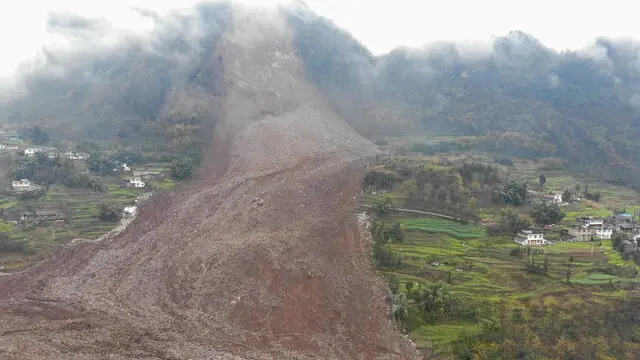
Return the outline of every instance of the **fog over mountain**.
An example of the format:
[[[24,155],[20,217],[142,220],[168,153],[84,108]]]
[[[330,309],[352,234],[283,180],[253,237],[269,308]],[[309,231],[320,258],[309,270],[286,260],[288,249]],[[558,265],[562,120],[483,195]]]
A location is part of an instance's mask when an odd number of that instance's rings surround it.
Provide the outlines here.
[[[637,141],[640,116],[640,76],[639,43],[632,39],[597,39],[589,46],[578,51],[557,52],[544,46],[531,35],[515,31],[487,43],[434,43],[419,49],[400,48],[382,56],[375,56],[348,33],[327,20],[314,14],[301,1],[279,7],[295,30],[296,47],[311,79],[321,89],[332,106],[362,134],[371,137],[392,134],[459,134],[480,136],[474,146],[481,148],[491,146],[506,153],[530,156],[559,156],[584,165],[608,164],[614,167],[610,180],[629,182],[639,166]],[[17,86],[3,106],[0,114],[10,122],[40,123],[66,133],[72,128],[74,132],[98,138],[141,133],[159,120],[169,122],[171,116],[205,119],[217,91],[220,58],[229,55],[216,53],[216,40],[231,15],[222,4],[202,4],[191,10],[160,15],[140,9],[147,31],[129,32],[112,28],[107,22],[61,13],[51,13],[47,28],[66,39],[65,45],[45,47],[41,58],[23,66],[17,78]]]

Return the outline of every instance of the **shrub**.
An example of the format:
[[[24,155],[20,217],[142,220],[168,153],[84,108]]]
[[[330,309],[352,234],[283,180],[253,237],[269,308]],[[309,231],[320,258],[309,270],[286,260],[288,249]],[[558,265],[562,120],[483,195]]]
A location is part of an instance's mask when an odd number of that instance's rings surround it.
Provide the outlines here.
[[[103,204],[105,203],[99,205],[99,212],[98,216],[100,220],[110,222],[115,222],[120,220],[122,216],[122,210],[119,206],[111,204]]]
[[[184,180],[188,179],[192,177],[193,167],[193,162],[189,160],[184,159],[182,160],[174,161],[171,168],[171,175],[174,179],[179,180]]]

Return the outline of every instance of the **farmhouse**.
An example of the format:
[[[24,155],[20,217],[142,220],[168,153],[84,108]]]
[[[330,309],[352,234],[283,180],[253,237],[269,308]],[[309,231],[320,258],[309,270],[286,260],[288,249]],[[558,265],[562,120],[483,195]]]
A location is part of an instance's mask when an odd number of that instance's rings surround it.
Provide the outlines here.
[[[31,157],[35,156],[36,153],[39,153],[43,151],[43,149],[42,148],[38,148],[32,147],[33,148],[28,148],[24,150],[24,154],[29,157]]]
[[[636,226],[633,214],[626,213],[623,213],[612,216],[609,221],[615,231],[630,232],[635,230]]]
[[[90,154],[83,153],[79,153],[72,151],[67,151],[64,155],[66,156],[65,157],[71,160],[87,160],[90,156]]]
[[[26,191],[30,190],[33,186],[32,185],[28,179],[22,179],[18,181],[15,181],[17,180],[12,181],[12,186],[13,190],[18,191]]]
[[[145,170],[133,170],[133,175],[136,178],[140,178],[141,180],[145,180],[163,177],[161,172]]]
[[[555,204],[563,204],[562,193],[558,192],[554,192],[556,193],[542,195],[542,200],[548,203]]]
[[[569,229],[569,234],[573,237],[575,241],[591,241],[597,239],[601,240],[604,239],[611,239],[613,232],[613,228],[605,224],[603,219],[593,218],[582,218],[577,225]]]
[[[129,179],[129,185],[138,188],[144,188],[146,185],[147,184],[140,179],[142,178],[136,177]]]
[[[20,227],[26,227],[34,225],[50,225],[55,223],[59,221],[65,221],[66,215],[60,211],[56,210],[35,210],[35,212],[27,211],[19,211],[17,214],[17,222]]]
[[[526,246],[535,246],[552,245],[553,243],[545,239],[543,233],[535,233],[530,230],[524,230],[519,232],[514,239],[514,242]]]
[[[119,172],[117,171],[127,172],[131,171],[131,168],[125,163],[117,163],[113,169],[113,172]]]

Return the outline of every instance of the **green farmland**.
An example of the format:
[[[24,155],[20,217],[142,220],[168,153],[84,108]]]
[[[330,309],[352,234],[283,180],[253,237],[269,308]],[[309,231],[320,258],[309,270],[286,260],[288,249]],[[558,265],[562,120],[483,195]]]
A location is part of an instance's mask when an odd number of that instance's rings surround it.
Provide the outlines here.
[[[628,272],[638,269],[633,262],[623,260],[617,252],[612,249],[609,241],[598,243],[561,243],[541,249],[534,255],[514,256],[511,251],[519,247],[508,237],[488,237],[484,228],[474,224],[465,224],[438,218],[421,218],[396,212],[389,215],[387,219],[399,222],[406,234],[403,243],[391,243],[386,245],[394,254],[402,259],[402,267],[381,269],[386,278],[394,277],[398,279],[402,292],[409,286],[424,288],[438,284],[448,284],[450,291],[468,303],[478,304],[475,320],[451,318],[443,321],[427,322],[417,316],[415,305],[410,304],[411,328],[409,334],[419,347],[435,357],[449,358],[452,344],[457,341],[461,333],[474,334],[481,332],[483,324],[493,321],[496,315],[495,307],[506,300],[512,310],[533,302],[569,304],[573,306],[592,306],[628,296],[629,291],[620,291],[623,286],[630,286],[639,281]],[[542,265],[546,258],[548,273],[544,275],[527,273],[527,265],[532,261]],[[571,273],[569,283],[566,282],[568,269]]]
[[[406,231],[418,231],[428,233],[437,233],[449,235],[455,238],[464,239],[480,238],[486,236],[486,229],[480,226],[462,224],[457,222],[444,219],[434,218],[421,218],[417,219],[404,219],[400,221]]]

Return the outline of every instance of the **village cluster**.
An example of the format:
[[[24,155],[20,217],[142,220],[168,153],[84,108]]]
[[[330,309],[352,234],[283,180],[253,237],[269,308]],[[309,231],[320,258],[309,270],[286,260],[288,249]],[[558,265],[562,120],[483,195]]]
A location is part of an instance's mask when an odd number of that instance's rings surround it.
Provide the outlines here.
[[[568,242],[582,242],[603,240],[607,240],[611,239],[614,233],[619,232],[627,234],[635,242],[640,240],[640,224],[637,223],[635,214],[625,213],[621,213],[610,217],[605,218],[601,218],[590,216],[576,218],[572,226],[565,230],[561,231],[561,239]],[[557,230],[555,225],[548,225],[540,229],[521,230],[514,238],[515,243],[525,246],[537,246],[552,245],[555,243],[545,238],[545,232]],[[542,201],[560,206],[565,206],[568,204],[562,200],[562,192],[557,192],[552,194],[544,194],[539,197]],[[580,201],[579,197],[571,200],[574,201]]]
[[[7,153],[12,152],[32,159],[42,153],[50,159],[62,158],[86,164],[91,155],[87,153],[77,152],[72,149],[62,150],[55,147],[24,144],[20,136],[13,131],[0,130],[0,153]],[[67,215],[63,211],[56,209],[34,209],[28,210],[0,209],[0,216],[5,222],[17,225],[18,227],[25,228],[35,226],[56,226],[65,222]],[[152,179],[160,179],[165,176],[162,172],[146,170],[135,170],[126,163],[114,161],[112,172],[119,175],[122,180],[119,187],[128,188],[137,188],[141,189],[148,188],[148,181]],[[17,180],[12,180],[10,184],[11,193],[16,196],[30,192],[43,190],[44,186],[28,178]],[[124,207],[122,214],[123,218],[135,215],[136,205]]]

